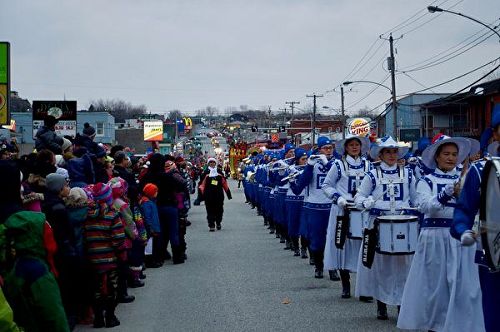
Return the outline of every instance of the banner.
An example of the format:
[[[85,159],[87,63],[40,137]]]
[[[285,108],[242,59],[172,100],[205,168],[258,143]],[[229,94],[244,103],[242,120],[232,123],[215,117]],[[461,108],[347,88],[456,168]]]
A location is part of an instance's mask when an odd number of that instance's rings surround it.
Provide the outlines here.
[[[144,141],[162,141],[163,139],[163,122],[161,121],[145,121],[144,124]]]
[[[0,42],[0,125],[8,125],[10,122],[9,100],[10,90],[10,44],[7,42]]]
[[[33,101],[33,111],[32,115],[33,127],[33,137],[35,137],[37,131],[44,124],[44,120],[49,116],[52,116],[58,120],[58,122],[55,126],[56,133],[61,136],[66,136],[75,137],[77,132],[77,101]]]

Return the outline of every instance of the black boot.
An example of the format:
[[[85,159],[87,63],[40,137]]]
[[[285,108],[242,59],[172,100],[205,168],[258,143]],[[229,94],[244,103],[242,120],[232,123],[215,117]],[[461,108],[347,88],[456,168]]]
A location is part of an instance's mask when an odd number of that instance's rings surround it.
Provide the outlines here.
[[[315,260],[316,262],[316,257],[315,257],[313,252],[309,249],[309,264],[312,265],[316,265]]]
[[[115,315],[115,305],[113,300],[109,300],[106,306],[105,321],[106,319],[106,328],[110,328],[121,325],[120,324],[120,322]]]
[[[306,248],[302,248],[300,250],[302,260],[303,259],[307,259],[308,257],[307,250]]]
[[[321,270],[317,268],[315,268],[315,275],[314,277],[318,279],[322,279],[323,277],[323,272],[322,268]]]
[[[331,281],[339,281],[340,279],[340,277],[338,275],[337,270],[329,270],[329,276]]]
[[[362,302],[368,303],[372,303],[373,301],[373,297],[369,296],[360,296],[359,299]]]
[[[181,246],[173,246],[172,249],[172,253],[173,257],[172,258],[173,264],[177,265],[178,264],[182,264],[185,262],[184,255],[180,247]]]
[[[341,298],[342,298],[346,299],[351,297],[350,290],[350,275],[348,270],[340,270],[340,276],[342,283],[342,293]]]
[[[92,306],[94,314],[94,318],[93,325],[94,328],[101,328],[105,326],[104,313],[104,307],[101,300],[96,300],[93,306]]]
[[[382,320],[388,320],[387,307],[388,306],[384,303],[378,300],[377,301],[377,319]]]
[[[315,270],[315,278],[323,278],[324,264],[323,262],[324,254],[323,250],[319,250],[321,251],[314,252]]]

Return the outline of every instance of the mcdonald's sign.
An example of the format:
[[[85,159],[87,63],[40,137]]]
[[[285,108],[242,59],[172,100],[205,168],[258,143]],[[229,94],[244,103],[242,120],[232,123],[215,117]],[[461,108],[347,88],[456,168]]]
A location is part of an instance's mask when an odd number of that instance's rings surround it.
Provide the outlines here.
[[[192,119],[189,117],[184,117],[183,120],[182,120],[185,126],[185,129],[188,130],[192,129]]]

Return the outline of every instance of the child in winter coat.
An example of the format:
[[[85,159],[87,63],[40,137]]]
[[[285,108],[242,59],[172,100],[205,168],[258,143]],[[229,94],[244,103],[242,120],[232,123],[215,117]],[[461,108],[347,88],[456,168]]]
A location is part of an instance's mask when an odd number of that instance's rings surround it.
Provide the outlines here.
[[[153,253],[151,262],[148,265],[148,267],[156,268],[163,265],[161,257],[158,257],[158,251],[161,231],[158,210],[156,204],[156,198],[158,194],[158,188],[155,184],[147,183],[143,189],[143,195],[141,198],[139,203],[144,217],[144,220],[149,237],[153,237]]]
[[[88,188],[91,190],[94,201],[89,207],[88,218],[84,225],[86,250],[86,255],[94,274],[94,281],[95,287],[93,299],[94,323],[94,328],[105,327],[111,327],[118,326],[120,323],[115,314],[115,309],[117,301],[118,267],[118,262],[123,259],[124,255],[123,245],[125,238],[124,227],[119,213],[113,207],[112,189],[108,184],[98,183]]]
[[[129,188],[128,194],[130,207],[137,230],[138,234],[137,238],[133,242],[129,258],[130,271],[129,286],[133,288],[137,287],[141,287],[145,284],[140,280],[147,278],[142,272],[145,259],[145,248],[148,241],[148,236],[144,220],[139,203],[139,195],[137,185]]]

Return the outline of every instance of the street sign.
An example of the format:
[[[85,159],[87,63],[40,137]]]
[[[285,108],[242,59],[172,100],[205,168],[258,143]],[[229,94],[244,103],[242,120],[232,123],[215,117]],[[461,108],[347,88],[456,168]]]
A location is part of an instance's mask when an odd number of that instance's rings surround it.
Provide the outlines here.
[[[10,42],[0,42],[0,125],[6,125],[10,124],[9,96],[10,96]]]
[[[272,133],[271,136],[271,142],[275,143],[278,142],[279,142],[280,137],[279,133]]]
[[[418,141],[420,138],[420,129],[400,129],[400,139],[401,141],[410,142]]]

